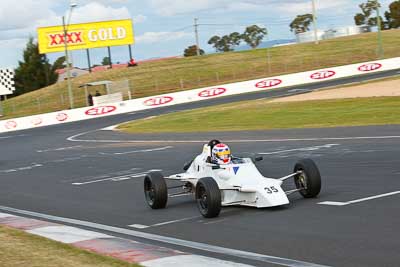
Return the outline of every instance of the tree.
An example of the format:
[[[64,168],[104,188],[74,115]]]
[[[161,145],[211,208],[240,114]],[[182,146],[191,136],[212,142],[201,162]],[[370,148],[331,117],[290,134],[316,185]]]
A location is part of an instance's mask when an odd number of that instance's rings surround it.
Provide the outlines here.
[[[190,46],[184,50],[184,56],[186,57],[193,56],[197,56],[197,45],[194,45]],[[200,49],[199,48],[200,55],[204,55],[205,54],[204,50]]]
[[[389,6],[389,11],[386,11],[385,13],[385,17],[387,21],[386,24],[387,28],[391,29],[398,28],[400,27],[400,0],[399,0],[392,2]]]
[[[242,39],[250,46],[254,49],[259,46],[264,37],[267,33],[267,32],[266,28],[262,28],[256,25],[251,25],[253,26],[248,26],[245,31],[242,35]]]
[[[221,37],[219,36],[213,36],[208,42],[208,44],[210,44],[214,46],[217,52],[225,52],[234,51],[234,47],[240,44],[241,40],[242,37],[240,33],[235,32],[228,35],[225,35]]]
[[[65,57],[61,57],[56,60],[53,65],[49,63],[49,61],[45,54],[39,54],[38,44],[33,42],[32,36],[28,41],[26,47],[23,52],[23,61],[19,61],[18,66],[15,70],[15,84],[16,90],[15,95],[19,95],[39,89],[55,83],[58,79],[58,75],[55,71],[60,68],[64,68]]]
[[[110,65],[111,63],[110,58],[108,57],[104,57],[101,63],[103,66]]]
[[[377,26],[378,22],[378,20],[376,16],[374,16],[375,12],[378,6],[380,8],[381,6],[378,0],[369,0],[365,3],[363,3],[359,5],[360,9],[361,9],[361,13],[357,13],[354,17],[354,20],[356,25],[360,25]],[[382,20],[381,28],[384,29],[384,25],[383,20],[380,16],[381,22]]]
[[[309,27],[313,20],[313,18],[312,14],[304,14],[302,15],[297,15],[297,17],[293,20],[289,26],[292,32],[294,31],[296,33],[301,33],[309,31],[310,29]]]

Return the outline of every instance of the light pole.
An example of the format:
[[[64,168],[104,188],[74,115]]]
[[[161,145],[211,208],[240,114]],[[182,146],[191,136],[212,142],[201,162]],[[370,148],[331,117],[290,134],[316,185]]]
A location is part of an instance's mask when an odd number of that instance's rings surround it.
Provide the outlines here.
[[[313,20],[314,34],[315,44],[319,44],[318,36],[318,32],[316,18],[316,11],[315,0],[312,0],[312,14]]]
[[[197,56],[200,56],[199,38],[198,31],[198,18],[195,18],[194,21],[195,39],[196,37],[196,52]]]
[[[62,22],[64,34],[64,40],[65,56],[67,72],[67,83],[70,106],[70,110],[74,108],[74,104],[72,88],[71,81],[70,65],[69,61],[67,35],[68,27],[70,22],[72,11],[77,5],[76,3],[70,3],[69,15],[67,23],[65,21],[65,16],[62,17]]]
[[[383,59],[384,55],[384,53],[382,41],[382,37],[381,30],[382,22],[380,16],[380,5],[378,1],[376,4],[377,19],[378,41],[378,54],[380,59]]]

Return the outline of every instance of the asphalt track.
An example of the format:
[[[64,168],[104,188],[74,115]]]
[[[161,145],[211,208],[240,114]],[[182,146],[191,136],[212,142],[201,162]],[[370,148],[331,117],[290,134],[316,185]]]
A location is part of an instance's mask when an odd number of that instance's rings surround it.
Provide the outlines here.
[[[399,205],[400,195],[400,126],[381,126],[317,129],[282,130],[204,134],[154,135],[127,135],[99,129],[121,122],[169,112],[226,102],[275,96],[299,92],[292,89],[317,89],[317,84],[312,87],[301,87],[218,99],[208,102],[201,102],[68,124],[35,129],[0,135],[0,210],[11,211],[6,207],[39,213],[30,216],[50,215],[77,220],[65,222],[113,233],[124,237],[170,247],[189,252],[260,266],[313,266],[308,263],[332,266],[398,266],[400,259]],[[298,193],[290,196],[291,204],[286,207],[267,209],[235,207],[224,208],[219,218],[205,220],[200,216],[191,196],[170,199],[167,209],[154,211],[148,208],[144,202],[142,187],[142,175],[152,169],[160,169],[167,175],[181,171],[183,163],[201,151],[202,142],[213,138],[217,138],[229,143],[235,155],[263,154],[265,160],[257,164],[261,172],[270,177],[280,177],[290,172],[297,159],[311,156],[317,163],[323,176],[323,190],[317,199],[302,199]],[[281,257],[278,264],[271,264],[273,258],[263,258],[258,255]],[[168,242],[168,238],[177,238],[180,242]],[[290,180],[286,188],[290,188],[294,185]],[[253,257],[248,255],[242,252],[253,252]],[[230,253],[228,249],[235,249],[237,253]]]

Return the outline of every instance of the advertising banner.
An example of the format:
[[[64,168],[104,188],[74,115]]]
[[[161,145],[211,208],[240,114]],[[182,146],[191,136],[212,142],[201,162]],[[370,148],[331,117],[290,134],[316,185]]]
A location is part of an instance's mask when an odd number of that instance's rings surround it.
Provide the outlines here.
[[[129,45],[134,43],[133,25],[132,20],[115,20],[109,21],[79,24],[68,24],[66,37],[64,34],[63,26],[54,26],[38,28],[38,32],[39,52],[42,54],[65,51],[65,41],[68,46],[68,50],[75,50],[95,48],[112,46]]]

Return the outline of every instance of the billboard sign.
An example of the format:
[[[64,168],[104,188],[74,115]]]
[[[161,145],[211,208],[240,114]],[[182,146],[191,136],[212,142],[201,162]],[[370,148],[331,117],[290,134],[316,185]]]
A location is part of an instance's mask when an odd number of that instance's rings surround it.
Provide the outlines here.
[[[38,28],[39,53],[43,54],[57,52],[63,52],[65,49],[65,41],[68,46],[68,50],[77,50],[113,46],[128,45],[134,43],[133,25],[131,20],[114,20],[112,21],[108,21],[79,24],[70,24],[68,27],[66,36],[64,36],[63,26],[55,26]]]

